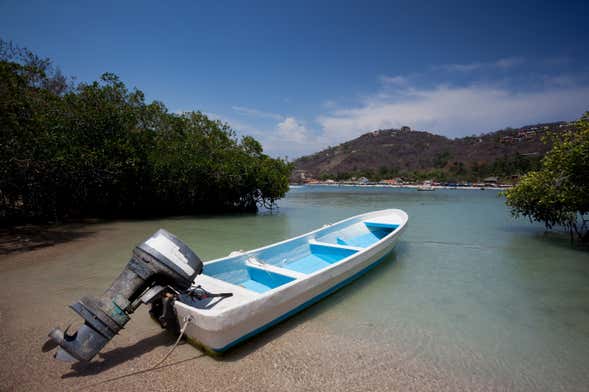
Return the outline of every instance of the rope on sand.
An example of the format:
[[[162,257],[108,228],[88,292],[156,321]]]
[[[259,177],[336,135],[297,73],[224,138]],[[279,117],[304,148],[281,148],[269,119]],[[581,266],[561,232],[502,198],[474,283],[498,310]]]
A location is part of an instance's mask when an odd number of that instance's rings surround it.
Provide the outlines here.
[[[158,367],[171,355],[178,345],[184,334],[189,322],[192,320],[191,316],[187,316],[183,318],[184,323],[180,331],[180,333],[176,341],[173,346],[163,358],[157,362],[157,363],[147,370],[152,370],[157,368]]]
[[[107,383],[113,381],[119,380],[128,377],[149,372],[155,370],[160,367],[167,358],[171,355],[178,345],[184,334],[189,322],[192,320],[191,315],[183,318],[184,323],[180,331],[180,333],[176,341],[173,346],[164,357],[151,367],[141,370],[119,376],[109,379],[103,381],[95,384],[90,384],[80,388],[81,389],[86,389]]]

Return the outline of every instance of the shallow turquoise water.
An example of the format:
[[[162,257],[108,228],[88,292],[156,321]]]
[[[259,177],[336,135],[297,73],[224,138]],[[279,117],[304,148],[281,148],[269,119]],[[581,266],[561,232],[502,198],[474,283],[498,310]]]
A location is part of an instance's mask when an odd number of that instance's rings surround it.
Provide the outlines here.
[[[409,225],[396,249],[387,262],[373,272],[331,297],[320,316],[330,320],[333,330],[393,347],[413,359],[420,357],[443,368],[450,366],[460,376],[471,376],[473,371],[512,381],[514,387],[535,387],[583,390],[589,381],[589,252],[570,248],[567,235],[546,234],[542,225],[513,219],[496,191],[440,190],[433,192],[417,192],[409,189],[315,187],[293,189],[282,204],[280,214],[288,218],[288,232],[294,234],[327,222],[370,210],[399,207],[409,214]]]
[[[334,332],[354,339],[358,337],[370,342],[403,353],[398,360],[421,360],[446,372],[451,368],[456,377],[473,377],[473,372],[488,378],[507,379],[515,388],[583,390],[589,382],[589,252],[571,248],[566,235],[545,232],[543,226],[512,218],[497,191],[449,190],[422,192],[406,189],[359,187],[315,187],[293,188],[274,213],[204,219],[182,219],[166,221],[166,227],[188,241],[199,254],[207,258],[223,256],[236,249],[249,249],[291,237],[356,214],[378,209],[401,208],[409,214],[409,224],[396,249],[381,266],[307,311],[307,317],[327,323]]]
[[[61,320],[67,312],[66,305],[83,295],[99,293],[109,284],[129,258],[133,246],[161,227],[177,235],[205,260],[227,255],[234,250],[255,248],[286,239],[357,214],[377,209],[400,208],[409,213],[409,224],[392,254],[379,267],[285,323],[327,329],[334,335],[382,351],[371,354],[383,359],[382,350],[392,354],[382,364],[385,372],[400,363],[424,367],[441,378],[472,380],[473,385],[499,386],[512,390],[587,390],[589,377],[589,252],[571,248],[566,235],[545,233],[541,225],[513,219],[496,191],[444,190],[422,192],[406,189],[359,187],[314,187],[293,188],[281,202],[279,211],[227,216],[187,217],[142,221],[119,221],[83,227],[90,234],[60,248],[5,257],[0,267],[4,281],[0,298],[5,333],[12,339],[27,325],[36,336]],[[290,339],[286,332],[275,339]],[[42,286],[44,295],[38,296]]]

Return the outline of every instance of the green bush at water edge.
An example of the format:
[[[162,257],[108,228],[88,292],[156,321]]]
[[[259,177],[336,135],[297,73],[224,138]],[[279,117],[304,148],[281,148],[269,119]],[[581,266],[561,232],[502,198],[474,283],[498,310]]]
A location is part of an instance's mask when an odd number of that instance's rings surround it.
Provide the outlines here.
[[[555,226],[563,226],[570,232],[572,240],[574,235],[583,242],[589,241],[589,231],[587,215],[589,211],[589,111],[577,123],[576,130],[565,133],[559,136],[553,135],[553,147],[542,160],[542,164],[539,170],[530,172],[522,178],[518,185],[504,193],[514,216],[525,216],[535,221],[542,222],[549,229]]]
[[[0,40],[0,220],[60,220],[65,218],[161,215],[236,210],[256,210],[259,205],[271,206],[287,192],[291,165],[284,160],[272,158],[264,154],[260,143],[248,136],[238,139],[235,133],[227,124],[212,120],[199,111],[173,115],[160,101],[146,102],[142,91],[129,89],[114,74],[106,73],[96,82],[75,84],[66,78],[46,59],[42,59],[25,49],[20,49]]]

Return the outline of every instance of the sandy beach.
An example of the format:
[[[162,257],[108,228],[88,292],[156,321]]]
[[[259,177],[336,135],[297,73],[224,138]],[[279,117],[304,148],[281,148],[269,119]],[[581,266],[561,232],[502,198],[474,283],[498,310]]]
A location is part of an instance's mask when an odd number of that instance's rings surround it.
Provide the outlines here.
[[[169,358],[157,368],[152,368],[168,351],[176,338],[164,332],[148,316],[145,308],[139,309],[123,332],[109,343],[92,363],[70,365],[53,360],[51,352],[43,352],[47,334],[52,327],[77,319],[67,307],[68,300],[98,287],[108,282],[71,282],[64,273],[60,278],[43,272],[48,269],[67,271],[68,255],[90,247],[93,243],[113,240],[117,233],[107,229],[93,232],[96,227],[78,227],[79,238],[47,247],[0,256],[0,274],[4,283],[0,286],[0,319],[2,323],[0,354],[0,390],[13,391],[84,390],[108,391],[185,390],[230,391],[321,390],[337,391],[346,390],[483,390],[511,389],[512,385],[504,385],[488,384],[483,374],[455,374],[449,364],[422,361],[418,358],[424,347],[419,345],[413,348],[380,343],[371,338],[353,337],[334,333],[329,326],[332,321],[321,316],[329,303],[322,302],[238,347],[220,358],[211,358],[185,342],[181,343]],[[346,290],[341,290],[336,296],[346,297]],[[424,336],[428,342],[435,338]]]
[[[514,222],[495,192],[467,192],[444,190],[429,192],[387,188],[305,187],[291,191],[277,214],[166,218],[153,220],[100,222],[56,227],[29,237],[25,231],[18,240],[1,239],[9,249],[0,256],[0,391],[275,391],[279,390],[334,391],[585,391],[588,380],[585,368],[588,344],[587,314],[586,253],[570,248],[566,237],[544,236],[541,229],[524,222]],[[116,336],[91,363],[71,365],[53,360],[53,351],[44,350],[48,332],[56,326],[77,328],[79,319],[67,306],[85,295],[99,295],[116,277],[130,257],[133,247],[162,226],[185,241],[206,261],[223,256],[237,249],[250,249],[276,242],[361,212],[393,206],[406,210],[410,216],[409,227],[388,259],[366,275],[308,309],[227,352],[222,358],[211,358],[183,341],[159,368],[153,369],[176,341],[149,318],[145,305],[139,308],[120,335]]]

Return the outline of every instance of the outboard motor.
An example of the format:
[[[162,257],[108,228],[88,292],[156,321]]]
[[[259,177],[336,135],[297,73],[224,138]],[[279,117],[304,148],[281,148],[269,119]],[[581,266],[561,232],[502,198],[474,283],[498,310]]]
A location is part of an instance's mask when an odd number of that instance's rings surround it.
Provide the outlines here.
[[[202,272],[202,262],[196,254],[177,238],[165,230],[161,229],[135,248],[132,257],[120,275],[100,298],[84,297],[70,307],[86,321],[72,336],[55,327],[48,336],[59,346],[55,358],[66,361],[89,361],[119,332],[130,319],[130,315],[143,303],[149,304],[171,295],[175,296],[180,292],[184,292],[190,288],[196,276]]]

